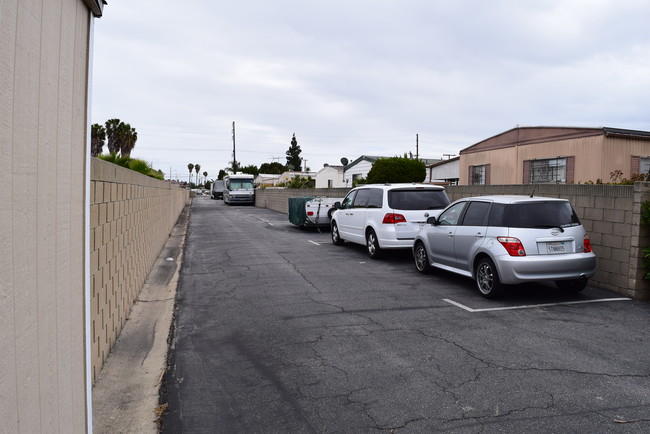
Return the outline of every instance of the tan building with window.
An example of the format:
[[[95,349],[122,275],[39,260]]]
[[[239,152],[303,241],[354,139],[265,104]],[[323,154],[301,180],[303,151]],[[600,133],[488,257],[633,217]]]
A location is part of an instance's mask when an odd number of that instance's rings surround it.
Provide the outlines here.
[[[621,177],[628,178],[636,174],[650,172],[650,132],[610,128],[539,127],[517,127],[508,131],[487,139],[460,151],[460,185],[484,184],[489,185],[543,183],[576,183],[595,182],[599,179],[609,183],[613,171],[622,171]]]

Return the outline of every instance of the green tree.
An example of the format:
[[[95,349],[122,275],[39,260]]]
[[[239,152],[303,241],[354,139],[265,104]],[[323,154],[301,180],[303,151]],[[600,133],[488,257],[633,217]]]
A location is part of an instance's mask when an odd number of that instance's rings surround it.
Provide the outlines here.
[[[268,174],[281,174],[287,170],[287,167],[278,162],[273,162],[271,163],[263,163],[259,168],[259,173]]]
[[[315,180],[309,177],[302,177],[299,175],[295,175],[292,179],[286,182],[281,185],[282,186],[293,189],[310,188],[315,188]]]
[[[301,149],[297,142],[294,132],[289,149],[286,152],[287,167],[291,170],[296,171],[302,171],[302,161],[300,157]]]
[[[188,184],[191,184],[192,172],[194,168],[194,164],[190,163],[187,165],[189,172]]]
[[[255,176],[257,176],[260,172],[257,166],[253,165],[247,165],[249,166],[241,167],[239,170],[244,173],[251,174]]]
[[[411,182],[423,182],[426,176],[426,170],[425,163],[416,159],[411,159],[404,157],[394,157],[392,158],[386,158],[378,159],[373,165],[367,176],[367,183],[388,183]]]
[[[217,180],[223,180],[223,179],[227,174],[227,172],[225,170],[221,169],[218,174]]]
[[[96,123],[91,125],[91,156],[96,157],[102,153],[106,138],[106,131],[105,127],[101,125]]]

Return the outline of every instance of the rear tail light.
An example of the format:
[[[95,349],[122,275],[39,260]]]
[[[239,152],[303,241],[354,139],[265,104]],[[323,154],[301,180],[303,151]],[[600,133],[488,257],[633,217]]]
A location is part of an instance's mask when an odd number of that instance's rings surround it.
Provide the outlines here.
[[[511,256],[526,256],[525,250],[521,242],[518,238],[512,237],[498,237],[497,240],[502,244],[509,254]]]
[[[407,222],[404,216],[400,214],[394,213],[387,213],[384,217],[382,223],[385,224],[394,224],[403,222]]]
[[[314,212],[312,211],[308,211],[307,214],[309,216],[313,216],[314,214]]]
[[[592,249],[588,233],[584,235],[583,246],[583,252],[586,253],[592,252]]]

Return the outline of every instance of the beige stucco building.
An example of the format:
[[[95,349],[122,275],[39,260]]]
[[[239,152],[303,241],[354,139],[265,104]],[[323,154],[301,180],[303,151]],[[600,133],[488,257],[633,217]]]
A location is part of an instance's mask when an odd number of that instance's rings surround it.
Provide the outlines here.
[[[517,127],[508,131],[487,139],[460,151],[460,185],[482,184],[492,185],[542,183],[581,183],[602,181],[609,182],[613,171],[622,171],[621,176],[628,179],[637,174],[650,172],[650,132],[610,128],[531,127]]]
[[[88,176],[89,84],[93,18],[102,14],[102,0],[63,0],[54,2],[42,0],[1,0],[0,5],[0,157],[0,239],[0,353],[0,431],[11,433],[63,432],[70,433],[90,431],[90,393],[88,340],[87,281]]]

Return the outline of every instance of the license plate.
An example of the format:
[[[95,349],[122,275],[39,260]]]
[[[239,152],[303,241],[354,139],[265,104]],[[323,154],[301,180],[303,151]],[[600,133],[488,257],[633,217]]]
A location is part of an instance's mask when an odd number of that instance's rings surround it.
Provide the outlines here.
[[[547,252],[548,254],[552,254],[565,253],[566,251],[564,242],[548,242],[547,244],[546,242]]]

